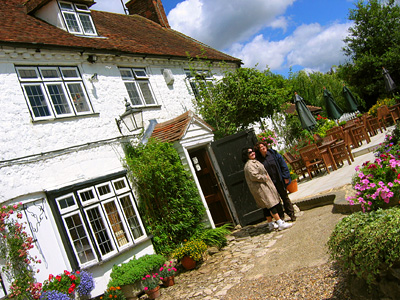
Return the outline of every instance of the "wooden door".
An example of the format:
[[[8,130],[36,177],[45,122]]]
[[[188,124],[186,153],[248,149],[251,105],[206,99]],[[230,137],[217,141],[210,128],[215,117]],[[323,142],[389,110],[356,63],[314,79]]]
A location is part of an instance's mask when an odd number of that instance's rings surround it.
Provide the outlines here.
[[[245,179],[243,170],[244,166],[241,157],[242,148],[247,147],[252,147],[257,141],[257,139],[253,129],[244,131],[238,133],[213,142],[211,145],[216,158],[227,188],[229,192],[230,198],[235,209],[235,214],[241,226],[244,226],[264,219],[264,217],[261,209],[257,207],[254,199],[249,190]]]
[[[222,192],[221,187],[218,181],[213,168],[207,152],[205,148],[188,152],[190,157],[203,193],[210,211],[211,215],[216,226],[220,226],[226,223],[234,223],[232,218],[225,199]]]

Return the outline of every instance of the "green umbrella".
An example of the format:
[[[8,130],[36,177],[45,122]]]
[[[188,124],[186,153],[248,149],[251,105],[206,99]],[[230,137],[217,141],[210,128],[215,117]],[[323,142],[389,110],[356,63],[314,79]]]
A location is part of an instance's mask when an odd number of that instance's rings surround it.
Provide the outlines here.
[[[332,94],[324,87],[324,92],[323,96],[324,96],[327,113],[330,119],[339,119],[343,113],[342,109],[338,106],[333,98]]]
[[[348,112],[354,112],[358,110],[358,103],[356,99],[350,90],[344,85],[343,88],[343,95],[346,101],[347,111]]]
[[[316,120],[307,107],[302,97],[300,97],[296,92],[295,94],[295,98],[294,100],[297,112],[303,129],[312,130],[317,124]]]

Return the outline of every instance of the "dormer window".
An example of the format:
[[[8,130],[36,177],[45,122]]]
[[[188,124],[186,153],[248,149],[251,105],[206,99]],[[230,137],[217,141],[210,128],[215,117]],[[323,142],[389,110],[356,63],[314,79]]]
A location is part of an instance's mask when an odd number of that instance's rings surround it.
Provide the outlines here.
[[[61,10],[64,21],[68,31],[73,34],[79,34],[93,36],[97,35],[93,21],[91,16],[90,11],[86,5],[82,4],[77,4],[70,2],[59,1],[59,6]]]

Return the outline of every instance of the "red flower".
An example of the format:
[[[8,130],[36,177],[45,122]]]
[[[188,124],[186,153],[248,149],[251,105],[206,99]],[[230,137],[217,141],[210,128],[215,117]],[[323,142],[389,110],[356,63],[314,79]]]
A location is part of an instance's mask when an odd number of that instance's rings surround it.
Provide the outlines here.
[[[64,270],[64,274],[68,276],[70,275],[70,272],[66,270]]]
[[[56,277],[56,281],[57,279],[60,283],[61,280],[61,276],[59,275],[58,275]]]
[[[70,275],[72,276],[69,276],[71,280],[76,280],[76,276],[74,275]]]

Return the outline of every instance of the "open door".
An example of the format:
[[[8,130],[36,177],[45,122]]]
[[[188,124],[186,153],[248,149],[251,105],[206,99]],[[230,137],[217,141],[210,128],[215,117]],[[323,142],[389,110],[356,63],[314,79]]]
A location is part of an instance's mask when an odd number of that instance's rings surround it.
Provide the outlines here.
[[[215,225],[220,226],[226,223],[234,223],[223,194],[219,182],[218,182],[213,168],[207,152],[205,148],[197,149],[189,152],[190,157],[203,193]]]
[[[257,139],[253,129],[244,131],[238,133],[213,142],[211,145],[224,179],[227,188],[229,192],[232,204],[235,208],[238,220],[242,226],[257,222],[264,218],[262,209],[258,208],[245,180],[243,168],[244,168],[244,164],[241,159],[242,148],[247,147],[253,147],[257,141]]]

